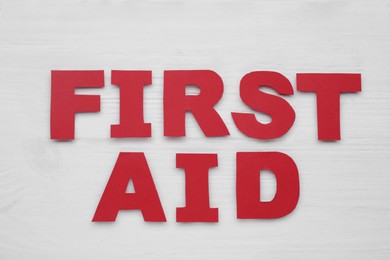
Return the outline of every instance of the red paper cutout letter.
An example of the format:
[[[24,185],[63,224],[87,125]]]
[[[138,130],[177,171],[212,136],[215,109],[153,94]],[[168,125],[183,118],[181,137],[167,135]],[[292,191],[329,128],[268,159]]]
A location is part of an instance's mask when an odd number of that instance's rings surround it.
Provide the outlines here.
[[[112,73],[111,83],[119,86],[120,90],[120,124],[116,125],[111,125],[111,137],[117,138],[136,137],[151,137],[151,123],[144,123],[143,112],[143,87],[152,83],[152,75],[151,71],[113,71]]]
[[[230,135],[222,119],[213,107],[220,99],[223,93],[223,84],[222,80],[218,74],[209,70],[189,70],[187,71],[164,71],[164,136],[185,136],[185,115],[186,111],[190,111],[197,121],[205,136],[223,136]],[[196,85],[200,90],[199,95],[186,95],[186,86]]]
[[[137,209],[141,210],[144,220],[150,222],[166,222],[166,220],[160,200],[151,175],[146,159],[143,153],[129,153],[121,152],[119,155],[113,171],[102,196],[92,221],[95,222],[111,222],[115,220],[119,210],[132,210]],[[126,193],[126,189],[131,178],[136,193]]]
[[[50,124],[51,128],[51,139],[64,140],[74,140],[75,122],[75,113],[80,112],[100,112],[100,95],[74,95],[74,88],[100,88],[104,87],[104,73],[103,69],[98,71],[51,71],[51,120]]]
[[[236,186],[237,198],[237,219],[269,219],[282,217],[293,211],[298,201],[299,195],[299,177],[298,170],[292,158],[285,154],[277,152],[237,152],[237,182]],[[277,187],[274,199],[269,202],[260,202],[260,175],[261,170],[271,170],[274,174],[276,178]]]
[[[329,141],[334,140],[340,140],[340,94],[348,92],[361,92],[361,74],[337,74],[301,73],[297,73],[297,90],[303,92],[315,92],[317,96],[317,113],[318,135],[318,140],[325,140]]]
[[[233,119],[238,129],[247,136],[260,139],[268,139],[277,138],[287,133],[294,123],[295,117],[295,113],[293,109],[286,100],[280,97],[262,92],[258,88],[264,86],[272,88],[282,95],[293,95],[293,89],[290,81],[281,74],[276,72],[266,71],[255,71],[247,74],[243,77],[240,83],[240,94],[242,101],[254,110],[268,114],[272,117],[272,121],[268,124],[264,124],[257,121],[255,115],[250,113],[240,113],[232,112]]]
[[[218,167],[218,161],[217,154],[176,154],[176,168],[185,168],[185,174],[186,182],[185,180],[186,194],[186,207],[182,208],[177,208],[176,213],[176,222],[218,222],[218,208],[210,208],[209,201],[208,169],[212,167]]]

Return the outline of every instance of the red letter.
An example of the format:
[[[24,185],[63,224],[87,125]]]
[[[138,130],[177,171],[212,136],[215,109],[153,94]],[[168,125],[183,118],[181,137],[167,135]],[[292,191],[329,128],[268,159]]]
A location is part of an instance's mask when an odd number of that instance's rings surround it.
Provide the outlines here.
[[[176,213],[176,222],[218,222],[218,208],[210,208],[209,201],[208,172],[209,168],[218,166],[217,154],[176,154],[176,168],[185,168],[185,173],[186,179],[185,183],[186,191],[186,207],[182,208],[177,208]]]
[[[185,112],[190,111],[197,121],[205,136],[221,136],[230,135],[222,119],[213,107],[220,99],[223,93],[223,83],[219,75],[212,71],[208,70],[195,70],[191,71],[164,71],[164,136],[185,136]],[[199,95],[185,95],[186,86],[196,85],[200,90]]]
[[[111,137],[117,138],[132,137],[151,137],[151,123],[144,123],[143,112],[143,87],[152,83],[152,75],[151,71],[113,71],[112,73],[111,83],[120,86],[120,124],[116,125],[111,125]]]
[[[277,152],[237,152],[237,182],[236,186],[237,198],[237,219],[267,219],[283,217],[293,211],[298,201],[299,195],[299,179],[298,170],[293,160],[288,155]],[[269,202],[260,202],[260,175],[261,170],[271,170],[274,174],[276,178],[277,188],[274,199]]]
[[[151,175],[146,159],[143,153],[125,153],[121,152],[119,155],[113,171],[102,196],[92,221],[95,222],[104,222],[115,221],[117,215],[119,210],[132,210],[137,209],[141,210],[144,220],[144,221],[157,222],[166,222],[166,220],[160,200]],[[132,180],[135,192],[133,193],[125,193],[130,179]]]
[[[100,112],[100,95],[74,95],[74,88],[100,88],[104,86],[104,71],[100,70],[101,71],[51,71],[51,139],[64,140],[74,140],[75,122],[75,113],[80,112]]]
[[[233,119],[238,129],[247,136],[260,139],[268,139],[277,138],[287,133],[294,123],[295,117],[295,112],[288,102],[282,98],[259,91],[259,87],[269,87],[275,89],[279,94],[286,95],[293,95],[293,89],[289,80],[279,73],[268,71],[256,71],[246,74],[242,79],[240,85],[240,94],[242,101],[254,110],[268,114],[272,117],[272,121],[268,124],[264,124],[257,121],[255,115],[251,113],[238,113],[232,112]]]
[[[319,74],[303,73],[301,74],[297,74],[297,90],[303,92],[315,92],[317,96],[317,113],[318,135],[318,140],[340,140],[340,94],[347,92],[361,92],[361,74]]]

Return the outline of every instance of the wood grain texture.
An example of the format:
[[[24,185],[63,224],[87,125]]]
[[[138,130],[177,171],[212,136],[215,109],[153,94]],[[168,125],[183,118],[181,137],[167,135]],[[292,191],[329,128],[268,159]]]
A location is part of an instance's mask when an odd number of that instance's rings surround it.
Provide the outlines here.
[[[390,0],[369,1],[313,1],[173,1],[1,0],[0,5],[0,127],[0,259],[296,259],[388,259],[390,255],[390,90]],[[295,86],[295,73],[300,72],[353,72],[362,74],[363,93],[343,95],[341,99],[341,119],[342,140],[338,142],[318,142],[316,134],[316,96],[297,92],[287,99],[296,110],[296,121],[290,132],[280,139],[265,142],[247,138],[235,128],[230,111],[250,111],[239,99],[239,81],[244,74],[255,70],[273,70],[283,73]],[[269,221],[236,221],[235,188],[235,153],[239,151],[280,151],[288,154],[295,160],[300,172],[301,194],[298,206],[292,214],[282,219]],[[232,135],[222,138],[205,138],[191,116],[187,117],[187,138],[173,139],[163,138],[162,105],[163,71],[170,69],[212,69],[222,77],[225,87],[224,96],[216,107]],[[92,217],[120,150],[145,152],[168,220],[165,224],[144,223],[139,212],[121,212],[114,224],[91,223]],[[57,142],[49,140],[50,71],[57,69],[105,69],[105,88],[87,91],[101,95],[101,113],[76,115],[76,140],[72,142]],[[186,152],[218,153],[220,166],[210,172],[211,206],[219,208],[220,222],[216,224],[180,224],[175,222],[175,208],[184,205],[184,173],[175,167],[175,154]],[[137,140],[109,140],[109,126],[118,122],[118,89],[110,84],[111,69],[144,69],[153,71],[153,86],[145,89],[145,120],[152,123],[153,138]],[[257,114],[258,120],[268,120],[263,115]]]

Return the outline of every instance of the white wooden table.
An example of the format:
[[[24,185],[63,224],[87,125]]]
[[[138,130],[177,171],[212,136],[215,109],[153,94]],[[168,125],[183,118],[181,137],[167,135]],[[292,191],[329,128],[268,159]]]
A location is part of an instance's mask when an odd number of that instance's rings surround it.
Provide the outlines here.
[[[0,9],[0,227],[0,259],[389,259],[390,252],[390,1],[345,1],[174,1],[0,0]],[[317,140],[316,109],[315,95],[298,92],[286,99],[295,109],[296,121],[289,133],[274,141],[261,141],[248,138],[237,130],[230,115],[232,111],[251,112],[239,99],[239,83],[242,76],[254,70],[270,70],[280,72],[290,80],[296,91],[295,74],[301,72],[338,72],[362,74],[362,93],[341,96],[341,142],[321,142]],[[301,189],[300,199],[295,212],[279,220],[237,220],[235,194],[235,154],[239,151],[281,151],[291,156],[299,168]],[[163,136],[163,70],[212,69],[222,77],[225,87],[224,96],[216,107],[232,135],[224,138],[205,138],[192,116],[187,116],[187,137],[175,140]],[[139,211],[120,212],[115,223],[91,223],[95,209],[120,151],[145,152],[167,219],[167,223],[145,223]],[[50,70],[92,70],[105,69],[105,85],[104,89],[81,90],[77,93],[92,93],[101,95],[101,112],[96,114],[78,114],[76,120],[76,140],[72,142],[58,142],[50,140]],[[211,206],[219,208],[219,222],[215,224],[181,224],[175,222],[175,208],[184,206],[184,173],[175,167],[175,153],[196,153],[218,153],[219,166],[210,173],[210,192]],[[118,88],[111,85],[110,72],[114,70],[153,70],[153,86],[145,89],[145,121],[152,123],[152,139],[110,139],[110,125],[118,123],[119,101]],[[272,178],[266,178],[265,185],[270,192],[274,188]],[[265,122],[269,119],[257,112],[257,118]]]

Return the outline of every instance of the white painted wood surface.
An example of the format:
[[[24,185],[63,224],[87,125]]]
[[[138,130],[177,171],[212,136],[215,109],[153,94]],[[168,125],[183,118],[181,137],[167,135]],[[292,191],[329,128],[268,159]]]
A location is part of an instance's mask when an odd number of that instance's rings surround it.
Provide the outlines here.
[[[39,0],[35,1],[1,0],[0,5],[0,152],[0,259],[389,259],[390,255],[390,89],[390,1],[302,1],[123,1]],[[297,118],[291,131],[281,139],[265,142],[247,138],[235,128],[230,111],[250,111],[239,99],[238,85],[242,75],[255,70],[276,70],[289,78],[295,88],[295,73],[300,72],[356,72],[362,74],[363,93],[343,95],[341,99],[342,137],[340,142],[318,142],[316,134],[315,95],[299,93],[287,98],[296,111]],[[282,219],[270,221],[240,221],[236,220],[235,191],[235,155],[236,151],[281,151],[293,157],[300,171],[301,194],[298,206],[292,214]],[[225,93],[217,108],[229,129],[231,136],[224,138],[205,138],[192,117],[187,118],[187,138],[174,140],[163,137],[162,106],[163,71],[170,69],[213,69],[224,79]],[[165,224],[144,223],[139,212],[121,212],[114,224],[91,223],[92,217],[120,150],[145,152],[168,220]],[[76,140],[72,142],[54,142],[49,139],[50,71],[56,69],[105,69],[105,88],[87,91],[102,95],[101,113],[76,115]],[[220,223],[215,224],[180,224],[175,222],[175,208],[184,205],[184,173],[175,167],[175,154],[185,152],[219,153],[219,167],[210,172],[211,206],[219,208]],[[153,86],[145,90],[145,120],[152,123],[153,138],[138,140],[109,140],[109,126],[118,122],[118,89],[110,84],[111,69],[149,69],[153,71]],[[259,120],[268,120],[257,114]]]

